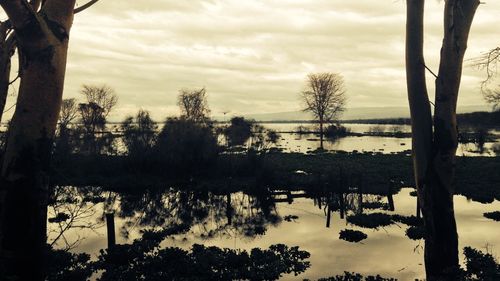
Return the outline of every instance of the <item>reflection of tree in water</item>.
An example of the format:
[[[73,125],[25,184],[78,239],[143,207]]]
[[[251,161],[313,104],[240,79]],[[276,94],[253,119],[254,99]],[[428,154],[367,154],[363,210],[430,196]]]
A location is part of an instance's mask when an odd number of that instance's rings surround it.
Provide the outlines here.
[[[253,196],[242,193],[219,195],[203,191],[179,191],[171,190],[163,193],[151,191],[141,194],[126,194],[121,196],[118,215],[126,220],[120,231],[127,238],[134,227],[146,228],[163,228],[179,224],[191,226],[189,234],[195,237],[208,238],[219,236],[238,236],[251,237],[264,234],[269,225],[277,225],[282,221],[276,211],[275,204],[266,196]]]
[[[82,241],[86,237],[82,237],[77,232],[75,236],[68,237],[67,234],[70,229],[86,229],[94,231],[99,228],[104,224],[104,220],[94,220],[97,213],[96,205],[104,200],[101,194],[103,192],[98,188],[88,188],[65,187],[57,186],[53,188],[50,198],[48,209],[48,227],[47,229],[48,243],[51,247],[56,247],[65,250],[70,250],[76,248]]]
[[[320,193],[313,197],[314,201],[314,205],[323,210],[326,217],[326,227],[330,227],[331,213],[335,212],[339,212],[341,220],[347,216],[355,214],[357,215],[362,214],[367,210],[377,210],[394,211],[394,203],[391,190],[389,190],[386,196],[371,194],[363,194],[362,190],[358,188],[359,189],[352,189],[350,193],[338,192],[326,192]]]

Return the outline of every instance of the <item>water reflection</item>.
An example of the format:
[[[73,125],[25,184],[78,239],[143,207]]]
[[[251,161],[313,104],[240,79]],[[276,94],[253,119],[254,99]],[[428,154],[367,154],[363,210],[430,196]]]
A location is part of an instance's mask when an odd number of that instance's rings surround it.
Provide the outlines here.
[[[90,210],[74,220],[60,217],[61,221],[49,223],[49,241],[54,241],[60,234],[57,230],[64,229],[64,241],[80,241],[70,250],[76,252],[87,252],[95,256],[99,249],[107,247],[107,233],[103,215],[113,210],[117,232],[116,243],[129,243],[134,239],[139,238],[145,229],[159,229],[179,224],[189,225],[188,230],[172,236],[163,242],[162,246],[176,246],[188,250],[193,243],[236,249],[266,248],[272,244],[281,243],[298,246],[310,252],[312,267],[299,277],[314,279],[341,273],[345,270],[369,274],[379,273],[386,276],[393,276],[405,280],[424,277],[422,241],[407,238],[405,232],[407,228],[403,223],[392,223],[388,226],[372,229],[348,223],[348,218],[360,214],[397,214],[405,216],[415,216],[416,198],[409,195],[411,189],[403,189],[399,194],[393,194],[392,185],[388,185],[387,194],[380,195],[362,194],[362,184],[351,184],[347,189],[331,192],[317,191],[313,192],[273,190],[259,194],[250,195],[242,193],[218,194],[207,192],[170,190],[166,192],[149,191],[141,194],[120,194],[105,192],[98,188],[87,188],[61,187],[56,192],[50,210],[49,218],[74,210]],[[483,248],[486,244],[493,245],[493,254],[498,254],[499,237],[495,236],[500,230],[498,223],[483,218],[481,213],[500,209],[499,201],[486,205],[469,201],[461,196],[455,196],[455,202],[461,247],[468,246]],[[369,237],[360,243],[351,243],[339,239],[339,232],[346,229],[361,231]],[[64,248],[66,244],[58,241],[55,247]],[[294,276],[285,276],[282,280],[295,280]]]

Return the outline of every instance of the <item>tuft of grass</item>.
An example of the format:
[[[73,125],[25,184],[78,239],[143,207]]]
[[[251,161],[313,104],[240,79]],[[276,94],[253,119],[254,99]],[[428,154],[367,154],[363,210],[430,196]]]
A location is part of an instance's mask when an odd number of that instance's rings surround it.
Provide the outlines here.
[[[422,226],[410,226],[406,231],[406,236],[409,238],[413,240],[417,240],[424,239],[425,237],[425,228]]]
[[[345,229],[346,230],[341,230],[339,234],[339,239],[346,240],[344,241],[352,242],[356,243],[361,241],[367,238],[368,236],[364,233],[360,231],[355,230]]]
[[[488,212],[483,214],[483,216],[489,219],[495,220],[496,221],[500,221],[500,211],[495,211],[493,212]]]
[[[357,226],[368,228],[376,229],[377,228],[387,226],[393,224],[393,221],[390,215],[382,213],[373,213],[371,214],[360,214],[352,215],[347,217],[347,222],[348,222]]]

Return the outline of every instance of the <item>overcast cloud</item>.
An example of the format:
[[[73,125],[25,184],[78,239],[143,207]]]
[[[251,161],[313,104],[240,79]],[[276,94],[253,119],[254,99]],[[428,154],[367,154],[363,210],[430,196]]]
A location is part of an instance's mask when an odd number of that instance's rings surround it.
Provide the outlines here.
[[[141,108],[150,110],[156,119],[177,113],[176,98],[179,89],[206,87],[213,115],[220,115],[224,110],[235,114],[280,112],[300,109],[299,93],[303,88],[307,73],[325,71],[339,73],[345,77],[349,107],[407,106],[404,61],[405,0],[214,0],[210,1],[132,0],[113,1],[100,0],[95,6],[76,16],[71,35],[65,92],[65,98],[78,97],[81,84],[106,84],[115,89],[120,101],[112,118],[116,120]],[[500,12],[500,1],[489,1],[479,7],[473,26],[466,56],[472,58],[498,45],[498,16]],[[431,0],[427,2],[426,15],[425,55],[428,66],[437,71],[442,29],[442,13],[444,2]],[[479,92],[479,83],[485,74],[480,71],[466,66],[458,105],[480,105],[484,103]],[[429,87],[434,84],[429,74]]]

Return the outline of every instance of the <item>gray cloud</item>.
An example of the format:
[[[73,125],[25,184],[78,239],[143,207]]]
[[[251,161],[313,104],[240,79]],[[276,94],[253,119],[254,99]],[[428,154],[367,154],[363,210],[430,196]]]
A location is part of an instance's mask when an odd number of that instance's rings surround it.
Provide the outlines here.
[[[209,102],[214,116],[228,110],[235,114],[275,112],[296,110],[300,108],[299,93],[303,88],[306,75],[311,72],[326,71],[341,73],[345,78],[350,107],[377,106],[407,106],[404,63],[404,45],[405,1],[342,0],[261,0],[243,1],[235,0],[191,1],[151,0],[127,0],[121,1],[101,0],[95,6],[76,16],[71,36],[65,97],[78,97],[81,84],[106,84],[114,88],[119,96],[119,107],[113,118],[118,119],[141,108],[151,110],[155,119],[177,113],[176,96],[179,88],[206,87],[209,94]],[[471,58],[499,44],[496,34],[500,9],[500,1],[488,1],[487,5],[481,5],[477,13],[470,39],[467,57]],[[426,11],[425,55],[428,67],[438,70],[443,1],[428,1]],[[478,90],[478,83],[485,74],[466,66],[459,101],[461,105],[485,104]],[[434,82],[429,74],[429,88]]]

